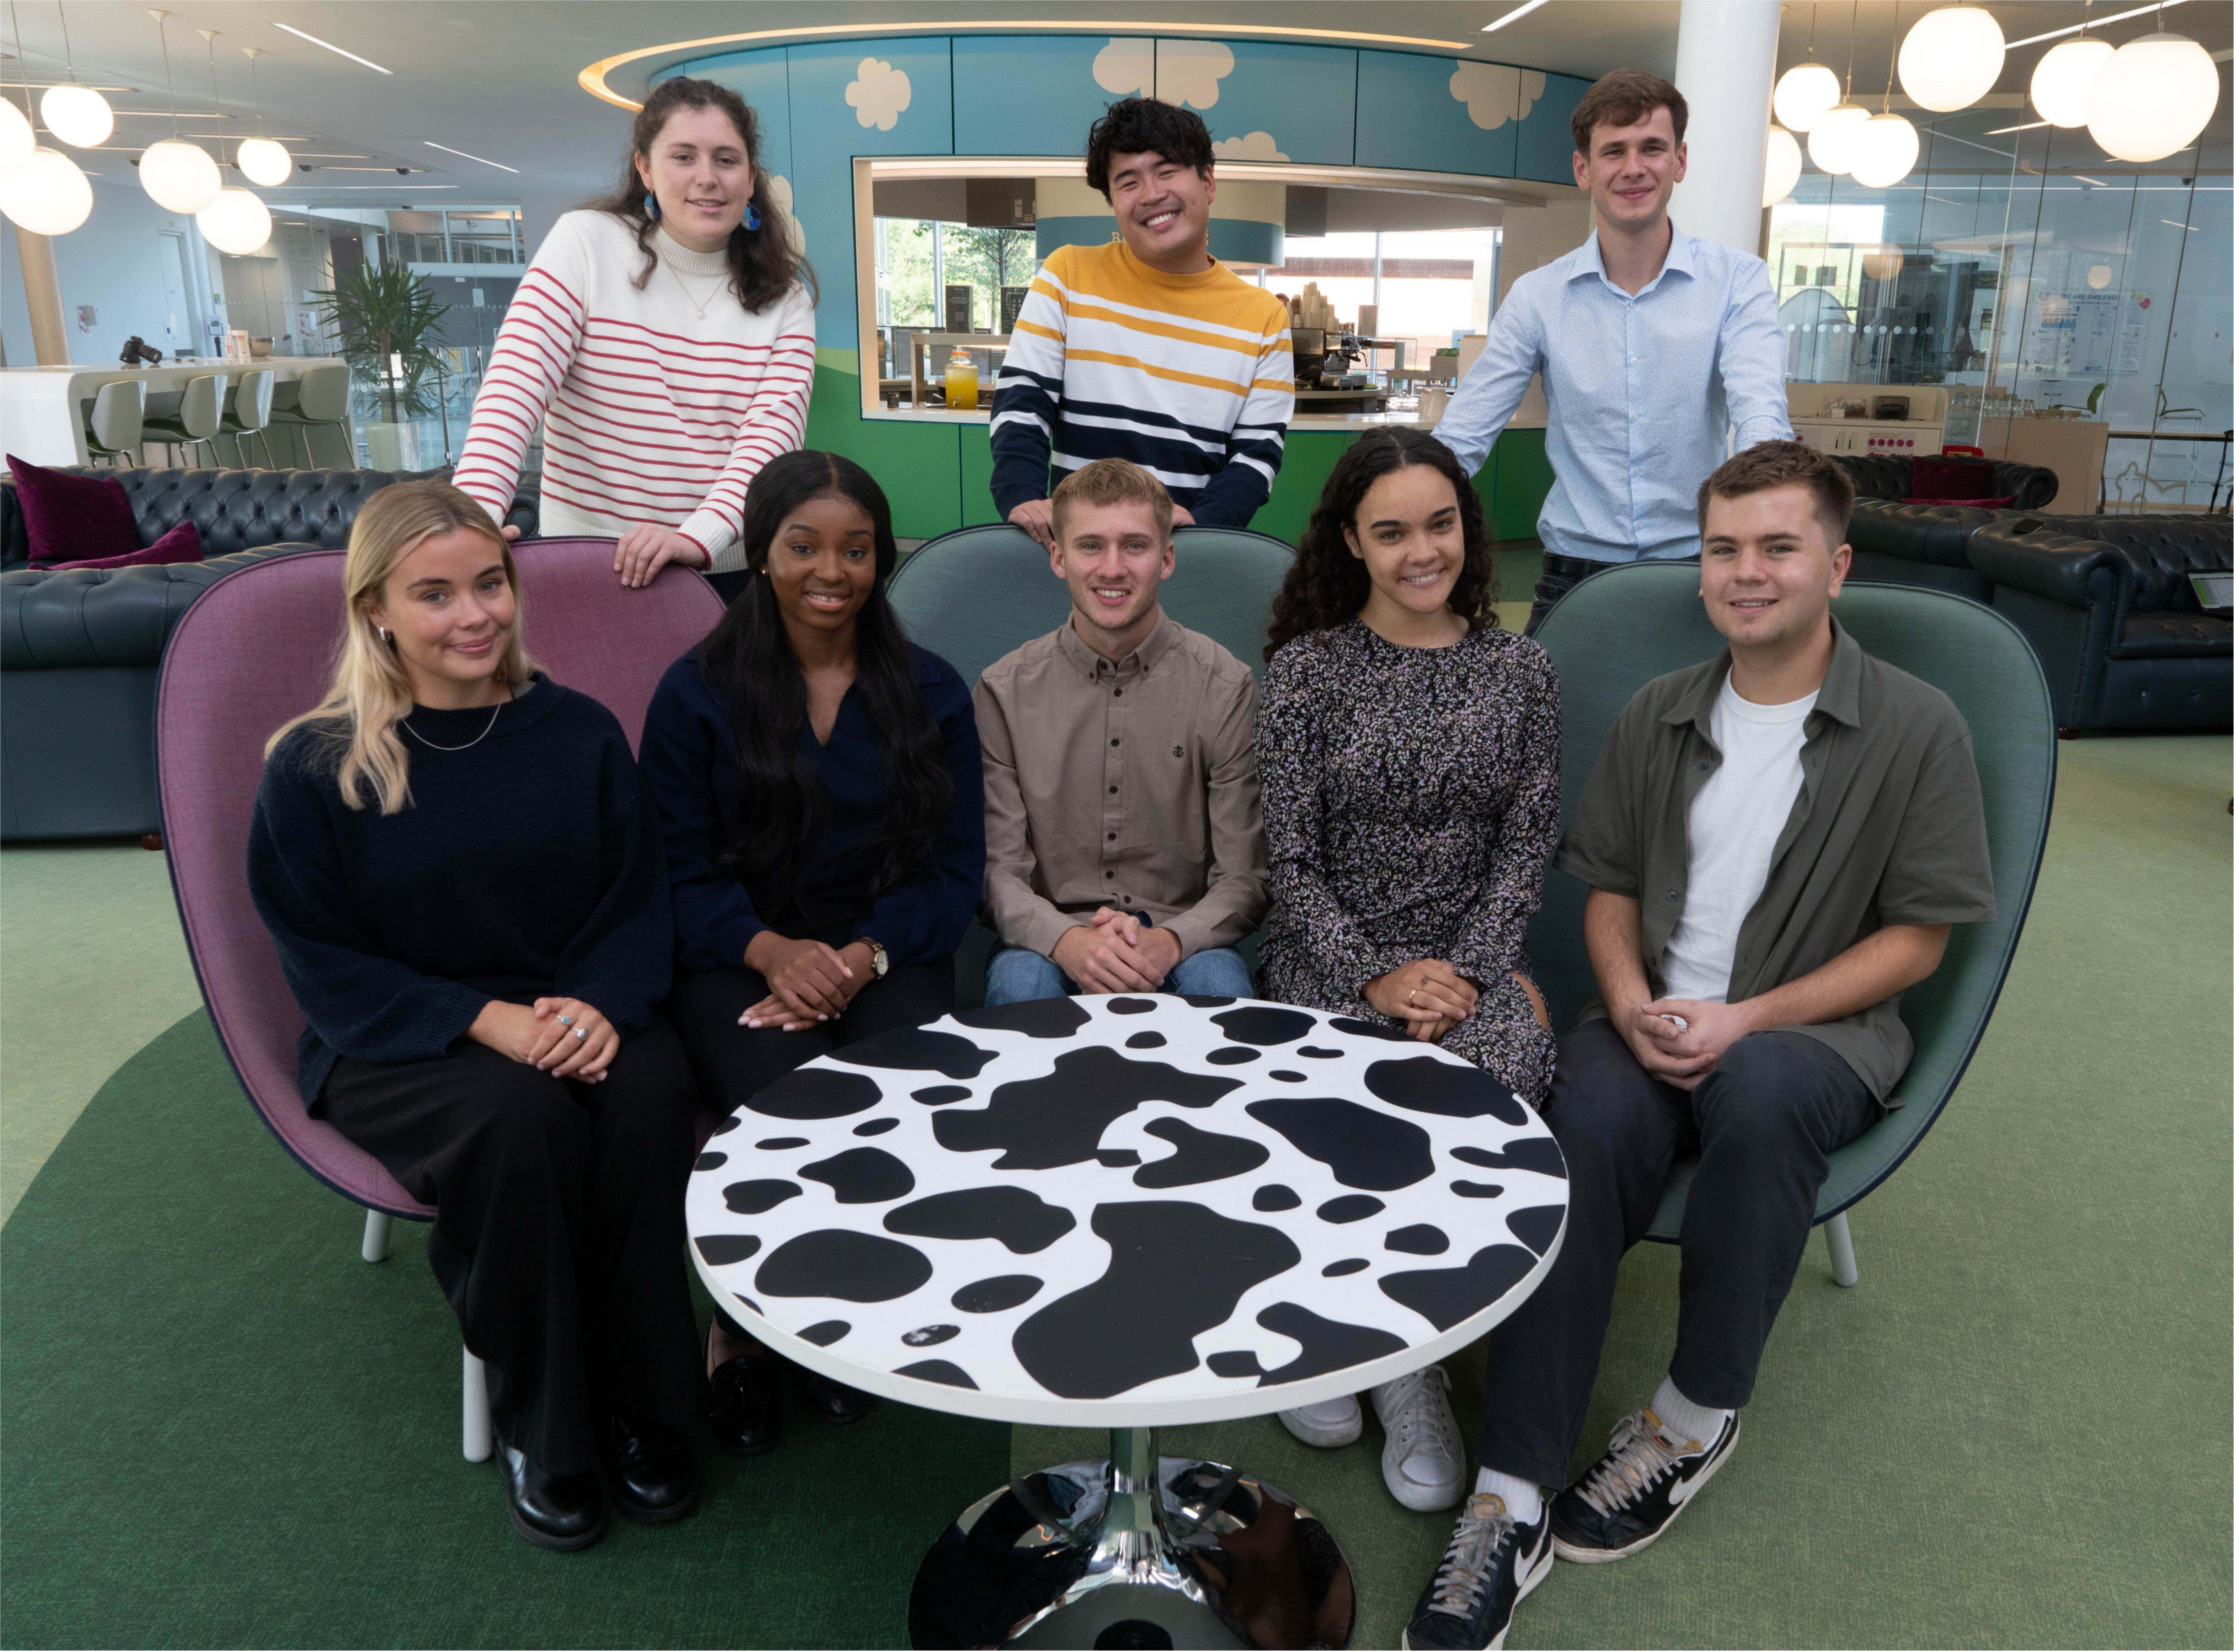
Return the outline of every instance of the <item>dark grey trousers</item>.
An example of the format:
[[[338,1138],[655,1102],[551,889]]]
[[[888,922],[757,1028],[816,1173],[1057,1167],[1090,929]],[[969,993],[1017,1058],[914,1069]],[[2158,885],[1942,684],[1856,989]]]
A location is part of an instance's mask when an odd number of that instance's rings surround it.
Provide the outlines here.
[[[1769,1331],[1797,1272],[1831,1151],[1855,1138],[1881,1115],[1878,1104],[1853,1070],[1825,1044],[1798,1032],[1767,1032],[1745,1037],[1689,1094],[1648,1076],[1610,1024],[1601,1018],[1563,1037],[1545,1116],[1568,1162],[1570,1207],[1561,1255],[1534,1295],[1489,1338],[1485,1414],[1477,1450],[1478,1465],[1562,1487],[1596,1378],[1621,1256],[1645,1235],[1677,1158],[1699,1154],[1680,1235],[1681,1271],[1676,1351],[1669,1372],[1684,1396],[1705,1407],[1736,1408],[1748,1403]]]

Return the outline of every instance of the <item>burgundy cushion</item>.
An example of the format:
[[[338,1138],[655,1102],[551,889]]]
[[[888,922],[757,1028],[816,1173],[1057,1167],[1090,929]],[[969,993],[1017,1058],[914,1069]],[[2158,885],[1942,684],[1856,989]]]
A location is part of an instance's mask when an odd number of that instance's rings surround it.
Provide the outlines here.
[[[1955,506],[1967,508],[1994,510],[2008,509],[2014,505],[2015,495],[1997,497],[1980,497],[1938,498],[1912,497],[1898,501],[1905,504],[1924,506]]]
[[[72,569],[106,569],[145,565],[150,566],[204,561],[204,552],[198,529],[192,521],[182,521],[150,546],[119,555],[66,562],[51,562],[40,565],[49,571]]]
[[[10,455],[6,459],[14,479],[29,542],[29,562],[42,567],[66,559],[102,559],[140,550],[142,540],[122,483],[113,477],[74,475],[29,463]]]

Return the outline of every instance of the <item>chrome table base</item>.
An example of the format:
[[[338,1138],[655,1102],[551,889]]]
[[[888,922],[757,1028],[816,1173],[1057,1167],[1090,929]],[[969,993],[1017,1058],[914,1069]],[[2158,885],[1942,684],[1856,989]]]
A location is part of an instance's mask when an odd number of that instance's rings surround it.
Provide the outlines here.
[[[1345,1558],[1319,1521],[1291,1498],[1232,1467],[1157,1454],[1155,1430],[1113,1429],[1109,1460],[1070,1462],[1017,1480],[973,1504],[948,1528],[919,1566],[908,1609],[911,1643],[917,1647],[1346,1647],[1354,1615],[1354,1585]]]

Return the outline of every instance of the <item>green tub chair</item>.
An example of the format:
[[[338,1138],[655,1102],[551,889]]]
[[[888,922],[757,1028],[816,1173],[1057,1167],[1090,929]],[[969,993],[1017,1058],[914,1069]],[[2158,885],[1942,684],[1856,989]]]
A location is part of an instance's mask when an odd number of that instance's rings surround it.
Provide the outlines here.
[[[1833,1154],[1814,1219],[1826,1227],[1834,1279],[1843,1286],[1858,1282],[1847,1211],[1895,1171],[1944,1108],[1976,1049],[2005,979],[2026,917],[2045,845],[2055,778],[2055,722],[2047,683],[2031,646],[2006,617],[1976,602],[1932,589],[1888,584],[1849,584],[1832,609],[1862,647],[1948,693],[1969,724],[1982,787],[1998,915],[1988,924],[1955,926],[1942,967],[1903,997],[1902,1015],[1915,1040],[1915,1055],[1897,1090],[1901,1104],[1853,1143]],[[1551,613],[1537,635],[1558,669],[1563,708],[1562,821],[1574,808],[1615,719],[1637,689],[1654,677],[1713,656],[1723,645],[1699,602],[1696,567],[1645,563],[1612,569],[1577,586]],[[1531,959],[1557,1029],[1567,1030],[1596,992],[1581,936],[1585,885],[1554,870],[1530,930]],[[1663,1243],[1677,1240],[1694,1161],[1678,1166],[1648,1236]]]

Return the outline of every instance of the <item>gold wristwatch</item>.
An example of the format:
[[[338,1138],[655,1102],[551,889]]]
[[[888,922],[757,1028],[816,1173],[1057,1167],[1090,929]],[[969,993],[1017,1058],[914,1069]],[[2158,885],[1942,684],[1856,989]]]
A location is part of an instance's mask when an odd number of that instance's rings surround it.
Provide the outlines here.
[[[859,938],[861,943],[867,946],[871,953],[871,963],[874,976],[881,979],[887,974],[890,966],[889,955],[882,944],[871,938],[864,936]]]

